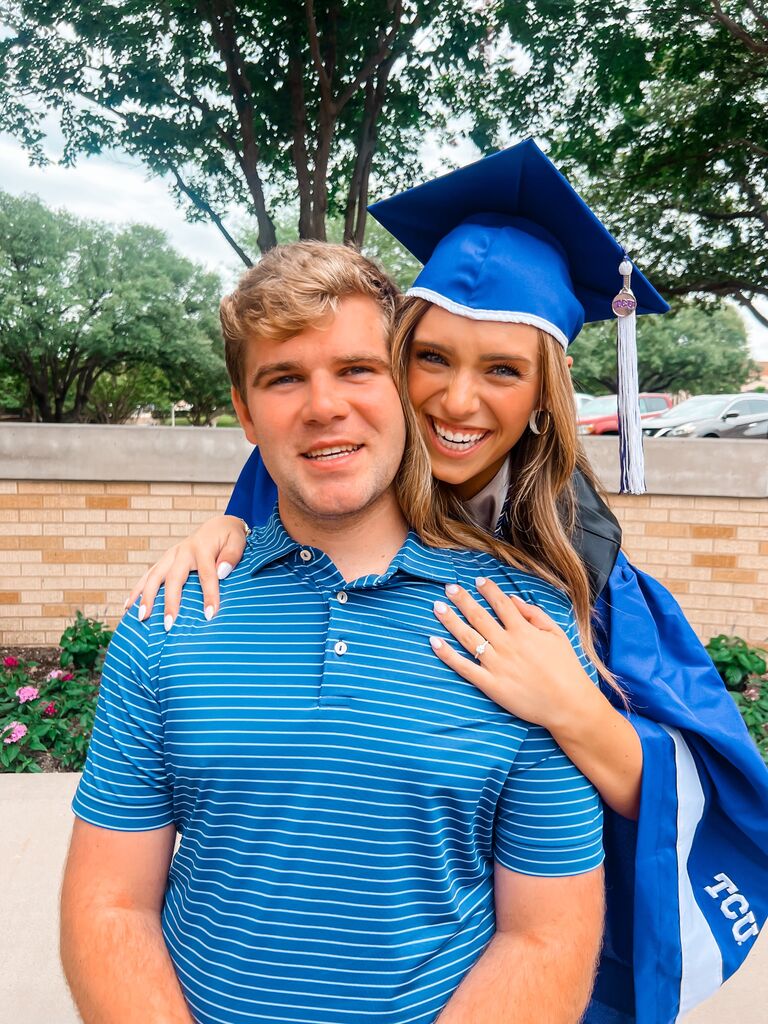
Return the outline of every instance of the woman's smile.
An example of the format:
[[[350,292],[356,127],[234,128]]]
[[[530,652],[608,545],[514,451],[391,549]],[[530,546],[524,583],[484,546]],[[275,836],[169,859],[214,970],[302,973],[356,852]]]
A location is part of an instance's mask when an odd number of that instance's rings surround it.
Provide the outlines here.
[[[435,445],[449,455],[460,458],[476,452],[491,436],[491,431],[483,428],[461,425],[455,425],[427,414],[426,420]]]

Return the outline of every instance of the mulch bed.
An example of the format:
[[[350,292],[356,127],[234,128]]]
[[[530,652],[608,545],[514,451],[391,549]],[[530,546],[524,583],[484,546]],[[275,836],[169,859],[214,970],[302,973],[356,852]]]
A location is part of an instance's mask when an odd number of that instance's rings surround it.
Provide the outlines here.
[[[21,661],[37,663],[37,668],[31,670],[32,678],[43,679],[51,670],[61,668],[59,661],[61,652],[60,647],[35,647],[22,646],[18,647],[3,647],[0,651],[0,657],[12,656]]]

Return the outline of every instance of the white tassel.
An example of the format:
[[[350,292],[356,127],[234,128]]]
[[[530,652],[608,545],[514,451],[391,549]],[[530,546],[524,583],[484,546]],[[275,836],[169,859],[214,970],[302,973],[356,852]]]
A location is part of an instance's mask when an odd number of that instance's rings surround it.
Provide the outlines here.
[[[617,316],[618,388],[619,449],[621,473],[620,493],[643,494],[646,490],[644,472],[643,439],[639,406],[636,330],[636,300],[630,288],[631,263],[625,258],[618,269],[624,280],[622,289],[613,301],[612,307]]]

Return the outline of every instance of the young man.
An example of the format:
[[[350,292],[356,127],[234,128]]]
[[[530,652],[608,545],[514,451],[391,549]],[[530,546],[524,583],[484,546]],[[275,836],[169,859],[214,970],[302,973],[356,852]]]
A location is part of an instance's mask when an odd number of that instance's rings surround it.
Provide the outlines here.
[[[395,294],[378,269],[350,249],[300,242],[268,254],[221,306],[235,406],[247,436],[259,449],[278,490],[278,508],[222,587],[227,598],[213,621],[201,611],[199,582],[189,580],[173,631],[164,631],[160,601],[146,629],[133,609],[118,627],[108,655],[89,760],[73,806],[77,816],[62,895],[62,955],[68,979],[86,1024],[232,1024],[260,1020],[302,1024],[502,1024],[576,1024],[588,1000],[602,927],[601,814],[596,794],[545,732],[504,712],[435,657],[428,638],[442,630],[432,612],[448,586],[473,588],[478,572],[546,608],[578,644],[570,609],[560,593],[485,556],[425,547],[409,529],[397,499],[402,475],[415,473],[403,411],[389,372],[388,347]]]

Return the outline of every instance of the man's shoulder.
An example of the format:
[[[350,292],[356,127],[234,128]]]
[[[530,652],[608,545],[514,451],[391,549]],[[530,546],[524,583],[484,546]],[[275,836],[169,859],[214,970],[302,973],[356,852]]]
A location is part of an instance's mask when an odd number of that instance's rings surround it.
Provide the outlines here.
[[[491,579],[504,591],[515,593],[528,603],[534,603],[542,608],[554,618],[569,617],[572,611],[571,601],[561,589],[533,574],[503,563],[492,555],[484,552],[475,552],[463,551],[457,553],[453,559],[461,585],[474,590],[474,579],[479,575]]]

